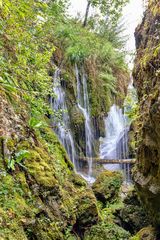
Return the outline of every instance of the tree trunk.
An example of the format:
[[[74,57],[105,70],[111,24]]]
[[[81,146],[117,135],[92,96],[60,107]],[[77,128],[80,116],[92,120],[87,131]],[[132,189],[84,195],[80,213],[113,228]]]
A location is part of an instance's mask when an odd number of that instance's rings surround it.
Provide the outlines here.
[[[87,6],[86,10],[85,17],[83,24],[83,27],[86,27],[88,19],[89,11],[91,3],[90,0],[88,0]]]

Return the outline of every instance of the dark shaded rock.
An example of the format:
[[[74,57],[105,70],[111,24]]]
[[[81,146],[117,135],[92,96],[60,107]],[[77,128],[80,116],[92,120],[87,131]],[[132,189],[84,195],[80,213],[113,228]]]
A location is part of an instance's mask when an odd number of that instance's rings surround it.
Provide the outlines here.
[[[86,191],[85,191],[80,194],[77,200],[78,200],[77,213],[77,222],[80,228],[86,227],[91,225],[97,223],[97,222],[99,218],[96,199],[93,195],[91,190],[88,189],[87,193]]]
[[[138,198],[136,191],[130,191],[127,196],[124,200],[124,207],[116,212],[115,216],[118,217],[121,228],[122,227],[127,230],[132,234],[134,234],[138,232],[141,229],[149,225],[150,223],[142,206]]]
[[[93,225],[99,222],[99,214],[97,206],[96,198],[93,195],[92,191],[89,188],[88,191],[85,191],[81,192],[79,196],[77,196],[77,217],[75,225],[73,227],[74,232],[76,232],[82,239],[84,234],[86,228],[90,228]]]

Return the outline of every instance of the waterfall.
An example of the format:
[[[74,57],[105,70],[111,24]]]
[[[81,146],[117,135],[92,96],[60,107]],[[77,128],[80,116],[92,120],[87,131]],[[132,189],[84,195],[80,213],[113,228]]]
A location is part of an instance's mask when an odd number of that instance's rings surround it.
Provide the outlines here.
[[[53,79],[54,84],[53,91],[54,92],[56,96],[53,100],[53,98],[51,98],[51,106],[55,113],[55,116],[57,113],[60,114],[62,115],[60,116],[55,117],[57,116],[52,117],[54,118],[53,121],[55,126],[56,124],[56,128],[55,131],[61,142],[65,148],[70,158],[74,165],[75,171],[76,169],[76,153],[73,138],[71,131],[69,127],[70,123],[70,120],[69,115],[67,110],[66,101],[65,91],[63,89],[61,85],[60,73],[60,69],[56,69]]]
[[[79,174],[89,182],[91,183],[95,180],[92,176],[92,161],[88,161],[88,173],[87,177],[83,172],[81,168],[80,170],[78,166],[76,152],[73,138],[72,133],[70,129],[70,118],[67,110],[65,90],[64,89],[61,85],[60,73],[60,69],[56,69],[53,79],[54,85],[53,92],[54,92],[56,96],[55,98],[51,98],[51,106],[55,113],[53,119],[53,123],[55,127],[55,131],[59,139],[65,148],[68,154],[74,165],[75,169],[75,171]],[[82,72],[79,72],[77,65],[75,70],[77,83],[77,105],[84,117],[85,121],[85,156],[92,159],[93,153],[93,137],[91,125],[90,110],[89,105],[89,101],[87,85],[87,79],[84,71],[82,68]],[[58,115],[61,114],[61,116]]]
[[[84,170],[78,165],[78,161],[73,137],[70,127],[70,119],[67,108],[66,101],[66,96],[64,87],[62,87],[60,77],[61,73],[60,69],[56,69],[54,74],[53,79],[54,84],[53,91],[57,97],[51,98],[51,106],[55,113],[53,117],[53,122],[57,136],[65,148],[70,158],[74,165],[75,171],[79,174],[89,182],[91,183],[95,181],[93,177],[92,169],[93,147],[94,138],[92,130],[92,123],[90,113],[89,95],[88,94],[87,77],[83,68],[79,69],[77,65],[75,65],[75,70],[77,86],[77,106],[83,115],[85,120],[84,125],[85,154],[84,152],[85,157],[89,158],[88,163],[88,172],[85,176]],[[109,111],[108,116],[104,119],[105,127],[105,137],[101,138],[100,147],[100,159],[125,159],[129,158],[128,147],[128,139],[129,123],[127,117],[123,113],[122,109],[114,104]],[[130,180],[130,168],[129,164],[105,164],[104,167],[111,170],[123,170],[127,182],[131,181]]]
[[[78,107],[82,113],[84,117],[85,121],[85,157],[91,158],[90,159],[88,162],[88,168],[89,166],[88,173],[88,177],[92,182],[92,166],[93,148],[93,140],[94,142],[93,136],[91,124],[90,109],[89,104],[89,100],[87,84],[87,78],[83,68],[82,69],[80,72],[77,65],[75,65],[75,69],[77,84],[77,99]]]
[[[101,138],[100,149],[100,158],[103,159],[126,159],[129,157],[128,146],[128,130],[129,132],[128,120],[126,116],[125,116],[120,108],[114,104],[111,108],[109,112],[107,117],[104,119],[105,123],[105,138]],[[125,179],[128,183],[130,180],[130,169],[129,164],[123,164],[122,167],[123,171],[125,175]],[[104,168],[111,170],[120,170],[121,168],[121,164],[107,164],[103,166],[106,167]]]

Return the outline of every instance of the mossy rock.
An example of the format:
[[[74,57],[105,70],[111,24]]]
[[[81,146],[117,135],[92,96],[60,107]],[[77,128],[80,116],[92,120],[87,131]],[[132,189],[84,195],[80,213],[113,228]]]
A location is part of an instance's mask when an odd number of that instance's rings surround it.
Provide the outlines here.
[[[81,192],[80,192],[78,196],[76,196],[77,198],[77,220],[76,224],[78,228],[83,228],[89,226],[90,226],[97,223],[99,219],[99,213],[98,211],[96,199],[93,194],[91,190],[90,189],[86,189]]]
[[[150,226],[145,228],[144,228],[139,231],[136,235],[130,238],[130,240],[157,240],[156,234],[157,235],[155,228],[154,228]]]
[[[63,233],[61,231],[63,230],[60,227],[60,223],[55,221],[54,222],[50,221],[50,219],[45,216],[42,215],[36,222],[36,224],[33,229],[30,229],[31,233],[31,237],[33,233],[33,237],[34,235],[35,239],[42,240],[64,240]]]
[[[27,221],[28,218],[31,223],[34,218],[37,211],[33,204],[33,199],[30,197],[24,196],[25,192],[23,190],[21,183],[16,180],[12,175],[6,174],[6,176],[1,176],[0,179],[1,183],[0,188],[0,206],[1,204],[0,213],[0,239],[3,240],[26,240],[28,239],[25,232],[23,225],[24,221]],[[25,184],[25,188],[26,190],[26,186]]]
[[[94,193],[97,199],[103,203],[104,204],[108,203],[106,202],[112,203],[116,201],[119,195],[119,191],[123,180],[122,175],[120,172],[112,172],[107,170],[101,173],[100,174],[95,182],[92,187]]]
[[[30,156],[25,162],[25,166],[27,167],[28,171],[36,180],[38,184],[48,187],[54,186],[57,182],[54,175],[55,170],[51,164],[49,164],[50,160],[48,155],[40,148],[36,147],[36,149],[34,150],[30,150]]]
[[[84,240],[128,240],[130,237],[130,233],[126,231],[117,225],[113,223],[114,224],[101,223],[96,225],[95,225],[91,227],[92,228],[87,231],[86,231],[84,236]]]
[[[11,226],[7,227],[7,226],[2,228],[2,230],[0,227],[0,240],[28,240],[28,239],[22,226],[19,226],[19,223],[15,221],[9,224]]]
[[[80,111],[76,105],[75,106],[71,108],[71,113],[70,111],[72,121],[75,126],[84,125],[85,120],[83,115],[81,111]]]
[[[138,198],[137,194],[135,190],[133,190],[129,192],[127,196],[124,200],[124,207],[117,211],[115,215],[118,217],[121,223],[121,226],[131,232],[131,234],[135,234],[136,233],[141,229],[149,225],[150,223],[148,218],[143,207],[138,199]]]
[[[74,172],[73,172],[70,177],[70,181],[72,181],[76,188],[77,187],[87,187],[87,182],[79,175]]]

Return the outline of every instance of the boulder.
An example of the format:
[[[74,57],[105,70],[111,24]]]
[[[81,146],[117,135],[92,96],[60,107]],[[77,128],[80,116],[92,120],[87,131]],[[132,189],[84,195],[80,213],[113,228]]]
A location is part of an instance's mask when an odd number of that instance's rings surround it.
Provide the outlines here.
[[[103,172],[97,177],[97,179],[93,185],[92,188],[95,195],[98,200],[104,204],[108,203],[106,202],[112,203],[117,200],[118,196],[119,196],[119,192],[122,182],[122,174],[119,172],[112,172],[107,170]]]
[[[91,227],[92,228],[85,232],[84,240],[128,240],[130,237],[130,233],[129,233],[117,225],[116,224],[108,223],[110,224],[103,223],[101,223]]]
[[[135,236],[130,239],[131,240],[157,240],[156,234],[156,230],[152,227],[151,226],[144,228],[139,231]]]

